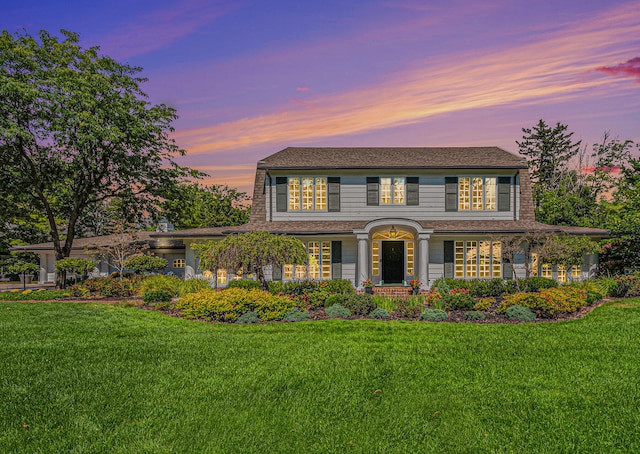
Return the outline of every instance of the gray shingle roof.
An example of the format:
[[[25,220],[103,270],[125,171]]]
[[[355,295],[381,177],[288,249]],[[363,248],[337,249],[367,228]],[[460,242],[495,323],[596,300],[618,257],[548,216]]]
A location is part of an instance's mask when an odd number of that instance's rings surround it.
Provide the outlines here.
[[[258,161],[258,169],[331,169],[406,168],[422,169],[439,168],[447,169],[452,168],[521,168],[526,169],[527,165],[523,157],[515,155],[498,147],[416,147],[342,148],[289,147]]]

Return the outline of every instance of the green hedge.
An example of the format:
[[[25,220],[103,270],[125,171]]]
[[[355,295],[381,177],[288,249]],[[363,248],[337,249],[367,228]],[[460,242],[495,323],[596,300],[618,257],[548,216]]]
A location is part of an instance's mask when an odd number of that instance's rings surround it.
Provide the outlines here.
[[[257,313],[262,321],[275,320],[280,320],[293,308],[300,304],[296,300],[286,297],[275,295],[259,290],[249,290],[234,288],[220,291],[210,290],[184,295],[174,304],[174,308],[179,311],[186,318],[197,318],[218,321],[235,321],[243,314],[250,311]]]
[[[554,317],[562,313],[570,313],[574,312],[580,307],[588,305],[588,300],[586,291],[568,286],[546,289],[539,292],[523,293],[519,293],[506,296],[496,312],[503,313],[511,306],[522,306],[535,310],[538,316],[547,318]]]
[[[0,300],[7,301],[34,300],[40,301],[64,298],[71,296],[70,292],[66,290],[35,290],[27,289],[27,290],[0,292]]]

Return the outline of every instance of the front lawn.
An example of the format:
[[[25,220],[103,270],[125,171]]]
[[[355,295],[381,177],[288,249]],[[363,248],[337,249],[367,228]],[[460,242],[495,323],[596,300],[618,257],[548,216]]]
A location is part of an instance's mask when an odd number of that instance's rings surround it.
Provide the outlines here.
[[[344,320],[256,325],[210,324],[169,317],[160,313],[122,306],[79,303],[34,303],[0,302],[0,445],[4,452],[556,452],[640,452],[640,298],[607,303],[584,318],[568,322],[488,325],[392,321]]]

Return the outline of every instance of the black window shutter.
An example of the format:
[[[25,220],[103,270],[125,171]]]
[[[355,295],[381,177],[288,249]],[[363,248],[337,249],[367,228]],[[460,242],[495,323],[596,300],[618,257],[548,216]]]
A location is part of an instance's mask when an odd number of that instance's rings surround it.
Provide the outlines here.
[[[454,241],[444,241],[444,278],[454,278]]]
[[[415,206],[419,205],[419,177],[406,177],[406,205],[410,205]]]
[[[379,206],[379,177],[367,177],[367,205],[372,206]]]
[[[328,212],[340,212],[340,177],[328,177],[327,181],[328,183]]]
[[[332,279],[342,279],[342,241],[331,241],[331,275]]]
[[[458,177],[445,177],[445,211],[458,211]]]
[[[288,184],[287,181],[287,177],[276,177],[276,212],[287,212],[287,188]]]
[[[511,205],[511,201],[510,197],[511,191],[511,177],[498,177],[498,211],[510,211]]]
[[[331,244],[331,263],[342,263],[342,241],[332,241]]]

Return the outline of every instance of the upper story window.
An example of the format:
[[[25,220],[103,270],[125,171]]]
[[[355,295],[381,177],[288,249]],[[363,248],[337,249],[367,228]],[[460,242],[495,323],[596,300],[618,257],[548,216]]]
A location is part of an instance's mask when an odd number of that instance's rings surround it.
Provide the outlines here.
[[[511,184],[511,177],[487,177],[471,176],[469,177],[445,177],[445,207],[446,211],[510,211],[511,207],[511,196],[510,192]]]
[[[294,177],[279,176],[275,176],[276,190],[275,208],[277,212],[308,212],[317,211],[340,212],[340,177],[335,176],[325,177],[298,176]]]
[[[366,181],[367,201],[367,205],[371,206],[386,205],[419,205],[419,177],[367,177]]]
[[[288,177],[288,211],[326,211],[327,207],[327,177]]]
[[[478,211],[496,211],[496,177],[460,177],[458,180],[459,191],[458,189],[458,209],[461,211],[469,210]]]
[[[405,177],[384,177],[380,179],[380,205],[388,205],[392,204],[397,205],[405,205]]]

